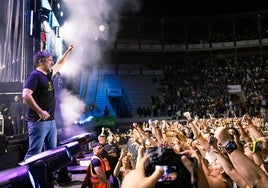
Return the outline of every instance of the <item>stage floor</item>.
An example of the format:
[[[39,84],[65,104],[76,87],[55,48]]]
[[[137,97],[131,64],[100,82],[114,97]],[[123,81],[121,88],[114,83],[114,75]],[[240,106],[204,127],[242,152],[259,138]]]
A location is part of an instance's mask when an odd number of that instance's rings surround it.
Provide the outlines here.
[[[71,179],[72,177],[72,181],[69,183],[65,185],[61,184],[62,185],[55,185],[54,188],[81,188],[82,182],[83,181],[86,174],[84,173],[80,174],[72,174]]]
[[[69,165],[67,168],[68,173],[71,175],[71,182],[66,183],[62,183],[59,185],[55,185],[54,188],[81,188],[82,183],[86,175],[86,171],[90,160],[92,155],[92,153],[88,153],[90,154],[84,154],[84,157],[82,158],[78,158],[77,160],[78,162],[76,163],[80,165],[73,165],[75,166]]]

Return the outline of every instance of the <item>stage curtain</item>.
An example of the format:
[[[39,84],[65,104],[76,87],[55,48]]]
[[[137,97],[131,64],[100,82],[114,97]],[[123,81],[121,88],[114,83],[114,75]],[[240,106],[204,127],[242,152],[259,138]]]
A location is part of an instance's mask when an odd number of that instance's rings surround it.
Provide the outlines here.
[[[24,45],[25,41],[25,31],[24,27],[25,21],[25,2],[27,1],[21,0],[1,0],[0,13],[0,82],[23,82],[25,75],[25,64],[24,59],[25,49]]]

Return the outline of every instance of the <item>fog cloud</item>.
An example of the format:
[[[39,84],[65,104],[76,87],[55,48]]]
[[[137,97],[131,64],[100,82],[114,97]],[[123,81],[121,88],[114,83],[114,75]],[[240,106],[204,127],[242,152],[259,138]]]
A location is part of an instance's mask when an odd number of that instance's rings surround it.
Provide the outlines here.
[[[61,71],[64,75],[64,76],[72,79],[81,75],[81,72],[87,71],[94,72],[94,69],[98,67],[99,62],[102,60],[104,49],[105,47],[109,47],[114,42],[118,30],[120,26],[119,20],[121,15],[127,12],[137,12],[140,7],[140,0],[63,0],[68,10],[68,18],[65,23],[60,29],[60,36],[68,46],[71,42],[74,46],[74,49],[66,64]],[[78,119],[83,115],[86,104],[70,92],[65,90],[61,94],[61,101],[60,108],[64,122],[63,123],[66,128],[73,124],[74,120]],[[101,45],[100,41],[104,41],[106,45],[105,46]],[[91,69],[87,70],[89,66]]]
[[[74,76],[80,72],[78,71],[89,65],[93,68],[97,66],[101,59],[105,50],[102,48],[109,47],[113,43],[116,37],[117,32],[120,26],[119,20],[121,14],[127,12],[138,11],[140,6],[139,1],[125,0],[79,0],[75,1],[71,0],[65,0],[64,2],[67,6],[69,12],[68,19],[65,24],[61,28],[61,36],[67,44],[73,43],[75,47],[71,57],[70,56],[71,65],[65,66],[63,72],[69,76]],[[105,46],[101,45],[101,41],[105,41]]]

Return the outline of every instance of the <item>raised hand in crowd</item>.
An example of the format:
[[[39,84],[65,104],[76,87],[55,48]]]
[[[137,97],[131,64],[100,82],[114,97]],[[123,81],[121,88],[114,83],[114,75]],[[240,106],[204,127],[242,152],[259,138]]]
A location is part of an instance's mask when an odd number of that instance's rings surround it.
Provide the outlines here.
[[[151,176],[147,177],[146,178],[145,171],[145,164],[148,159],[149,159],[150,155],[145,155],[144,157],[144,149],[143,147],[139,147],[138,152],[138,156],[135,170],[130,171],[125,177],[122,183],[122,184],[121,188],[153,188],[156,184],[157,183],[159,178],[163,175],[164,172],[162,168],[156,168],[154,172]]]
[[[218,144],[227,154],[233,166],[247,183],[247,185],[251,187],[262,188],[268,183],[268,177],[262,169],[245,155],[244,154],[241,150],[237,149],[237,147],[235,143],[231,138],[226,127],[218,127],[215,131],[215,137],[217,140]]]

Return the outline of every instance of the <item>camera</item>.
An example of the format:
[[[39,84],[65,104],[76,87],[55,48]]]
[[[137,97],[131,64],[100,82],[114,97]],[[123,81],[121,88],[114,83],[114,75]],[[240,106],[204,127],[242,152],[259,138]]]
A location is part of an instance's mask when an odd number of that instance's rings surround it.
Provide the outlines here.
[[[182,155],[180,154],[176,154],[171,148],[157,147],[153,147],[146,150],[146,154],[150,154],[150,158],[149,159],[145,164],[145,170],[146,176],[150,176],[155,170],[155,167],[159,166],[163,168],[164,169],[164,173],[160,179],[158,181],[155,187],[156,188],[193,188],[197,187],[197,162],[196,158],[188,158],[192,161],[193,165],[193,171],[194,173],[193,182],[192,182],[190,173],[183,164],[181,160]]]

